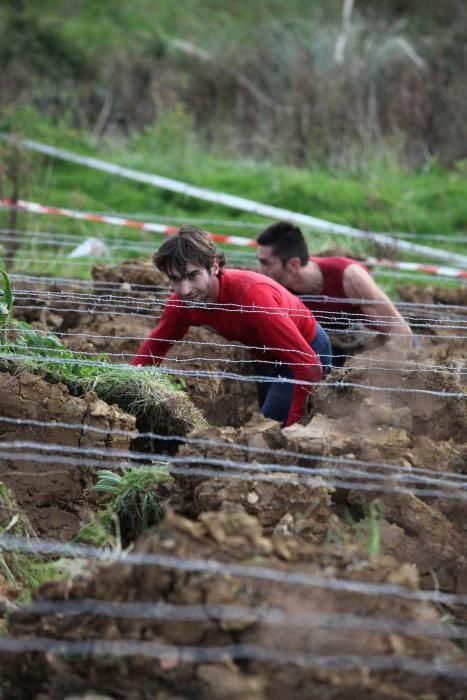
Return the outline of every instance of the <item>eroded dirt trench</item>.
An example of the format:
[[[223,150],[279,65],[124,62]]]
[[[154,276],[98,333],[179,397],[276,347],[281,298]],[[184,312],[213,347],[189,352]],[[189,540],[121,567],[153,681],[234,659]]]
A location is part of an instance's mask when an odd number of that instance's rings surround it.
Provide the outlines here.
[[[439,591],[459,596],[467,595],[466,527],[467,419],[465,353],[467,345],[462,324],[464,298],[422,289],[419,302],[456,305],[455,330],[431,322],[416,306],[408,306],[421,342],[406,355],[393,346],[365,350],[349,359],[343,369],[335,370],[314,394],[306,422],[286,429],[257,415],[255,383],[200,376],[184,377],[187,392],[211,425],[179,445],[175,464],[190,472],[175,476],[176,504],[160,526],[137,542],[136,552],[248,565],[292,575],[289,582],[222,571],[196,571],[169,566],[120,564],[90,568],[86,575],[71,582],[46,584],[37,595],[38,601],[99,600],[115,603],[242,606],[251,609],[232,621],[218,608],[203,621],[108,617],[90,614],[74,617],[18,612],[10,617],[9,634],[72,641],[87,639],[144,643],[136,655],[70,662],[49,653],[5,655],[10,683],[20,680],[33,698],[59,698],[93,689],[113,697],[202,698],[369,698],[465,698],[467,667],[463,638],[449,640],[449,632],[467,622],[464,604],[437,605],[395,595],[349,593],[335,588],[335,579],[395,585],[409,591]],[[61,300],[44,292],[36,309],[17,310],[31,321],[59,331],[73,350],[111,352],[116,362],[128,359],[157,321],[164,292],[158,273],[142,263],[129,263],[118,268],[98,268],[94,271],[96,299]],[[115,425],[135,431],[135,420],[117,407],[109,407],[92,394],[78,399],[36,377],[0,376],[6,416],[108,426],[108,434],[56,427],[46,440],[81,449],[113,447]],[[39,533],[68,540],[92,505],[88,498],[93,476],[92,468],[36,479],[45,467],[35,464],[27,480],[23,480],[24,463],[5,459],[0,467]],[[248,354],[241,348],[228,347],[208,329],[196,329],[171,351],[172,366],[249,375]],[[208,663],[200,651],[191,661],[172,645],[206,648],[246,646],[251,652],[237,659],[235,650]],[[390,620],[386,629],[373,630],[344,627],[343,615]],[[414,628],[411,634],[400,630],[410,622],[444,629],[444,637]],[[324,580],[323,585],[299,585],[292,574],[307,574]],[[307,625],[297,617],[320,613],[338,617]],[[20,429],[12,423],[2,424],[5,440],[13,440]],[[20,428],[32,440],[45,437],[39,426]],[[428,672],[437,662],[457,669],[449,675]],[[266,618],[271,609],[286,614],[281,626]],[[417,292],[407,287],[400,296],[415,305]],[[348,668],[341,659],[354,655],[361,658]],[[120,439],[117,446],[127,448],[131,442]],[[160,644],[173,649],[162,654]],[[323,657],[335,658],[327,667]]]

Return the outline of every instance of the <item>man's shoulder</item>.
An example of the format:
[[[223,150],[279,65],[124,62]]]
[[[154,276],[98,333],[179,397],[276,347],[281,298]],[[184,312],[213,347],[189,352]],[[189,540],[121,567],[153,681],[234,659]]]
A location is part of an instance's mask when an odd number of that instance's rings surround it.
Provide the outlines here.
[[[223,272],[224,279],[234,282],[247,282],[250,284],[258,283],[262,280],[268,281],[267,277],[257,272],[252,270],[233,268],[226,268]]]
[[[313,256],[309,259],[316,263],[321,270],[323,274],[342,274],[350,268],[355,269],[360,269],[367,270],[366,266],[358,260],[352,258],[341,256],[331,256],[327,257]]]
[[[267,299],[269,304],[275,303],[279,306],[293,306],[300,301],[285,288],[274,280],[260,273],[248,270],[229,269],[225,271],[223,299],[230,298],[235,298],[236,303],[259,303],[263,298]]]
[[[359,263],[356,259],[348,257],[342,256],[311,256],[310,259],[314,262],[320,266],[333,267],[344,267],[352,264]]]
[[[225,289],[234,294],[243,293],[249,293],[257,287],[264,286],[274,288],[278,287],[279,285],[271,279],[255,271],[238,269],[232,268],[233,269],[228,269],[223,273],[224,279],[224,285]]]

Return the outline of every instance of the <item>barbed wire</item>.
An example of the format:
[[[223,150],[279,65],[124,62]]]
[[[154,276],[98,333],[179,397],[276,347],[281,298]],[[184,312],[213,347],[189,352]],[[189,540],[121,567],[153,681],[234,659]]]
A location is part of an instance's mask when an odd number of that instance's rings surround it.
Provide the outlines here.
[[[462,483],[399,472],[390,475],[339,467],[334,469],[311,468],[278,464],[253,463],[206,457],[200,455],[179,457],[155,453],[150,455],[152,461],[170,465],[171,473],[183,476],[201,476],[257,482],[286,483],[314,488],[330,486],[346,490],[375,491],[382,493],[398,493],[413,496],[444,498],[451,500],[467,501],[467,494],[461,493],[465,488]],[[37,443],[33,441],[5,441],[0,444],[0,456],[11,461],[23,462],[29,460],[41,463],[50,463],[51,455],[42,455],[41,451],[54,453],[54,461],[74,467],[85,467],[113,469],[121,469],[124,462],[141,462],[147,464],[149,454],[117,449],[103,449],[87,446],[84,452],[105,459],[105,464],[101,459],[75,458],[56,454],[60,452],[83,455],[83,448],[70,446],[66,448],[60,445]],[[184,464],[203,464],[210,468],[191,467],[189,468],[173,466],[180,462]],[[388,481],[407,482],[409,486],[389,486],[385,485]],[[442,489],[418,488],[417,484],[433,484]],[[22,450],[26,448],[37,450],[17,455],[16,450]],[[457,489],[455,493],[441,487]],[[354,481],[343,481],[344,477],[354,479]],[[11,470],[10,474],[14,476],[16,471]],[[238,471],[227,471],[230,467]],[[368,483],[368,480],[382,483]],[[361,483],[360,479],[365,479],[366,483]],[[119,457],[116,461],[109,459]],[[413,481],[416,486],[410,486]],[[252,474],[252,468],[256,473]]]
[[[302,651],[281,650],[247,644],[235,644],[216,647],[200,647],[167,645],[150,641],[90,639],[86,640],[74,641],[46,637],[20,638],[6,637],[0,640],[0,651],[14,653],[35,651],[72,657],[107,656],[119,657],[134,656],[162,659],[168,658],[177,664],[186,663],[225,663],[226,659],[241,660],[253,660],[265,663],[292,664],[309,668],[334,671],[382,671],[403,672],[426,676],[439,676],[462,680],[467,679],[467,668],[459,664],[450,664],[435,657],[427,661],[408,656],[370,655],[325,656]]]
[[[46,329],[34,328],[34,333],[46,336],[51,334],[60,338],[79,337],[92,340],[131,341],[142,341],[147,339],[148,335],[140,336],[125,335],[121,337],[117,334],[109,335],[104,334],[56,330],[52,332]],[[262,351],[266,350],[277,351],[281,349],[264,345],[259,346],[237,343],[220,343],[213,340],[207,341],[196,339],[173,339],[169,341],[175,346],[179,345],[206,346],[227,349],[253,350]],[[369,362],[383,362],[387,364],[409,365],[422,370],[426,368],[430,369],[447,370],[455,372],[459,370],[463,373],[457,364],[458,360],[451,360],[456,364],[448,365],[432,365],[430,359],[425,363],[407,358],[402,359],[374,357],[368,356],[367,351],[363,359]],[[358,360],[358,355],[347,354],[339,352],[339,358]],[[79,354],[94,354],[97,352],[75,350],[67,347],[68,352]],[[104,353],[109,356],[134,357],[132,353]],[[311,353],[307,353],[298,349],[296,353],[312,357]],[[224,362],[224,358],[213,358]],[[363,369],[359,364],[358,369]],[[372,369],[371,366],[364,369]]]
[[[222,562],[213,558],[203,559],[150,552],[130,551],[124,552],[96,547],[91,545],[65,543],[46,539],[21,537],[16,535],[1,535],[0,540],[0,547],[8,551],[20,551],[24,553],[61,555],[66,557],[92,559],[99,561],[126,564],[136,566],[156,566],[213,575],[224,575],[268,581],[288,585],[297,585],[309,588],[319,588],[341,592],[380,597],[395,597],[404,600],[431,602],[449,606],[460,605],[467,605],[467,595],[448,593],[437,590],[414,590],[395,583],[381,583],[312,574],[306,572],[249,564],[240,564],[236,562]]]
[[[441,472],[432,469],[381,462],[362,460],[354,457],[350,458],[345,455],[334,456],[309,454],[280,448],[279,452],[282,457],[289,457],[302,460],[335,464],[348,464],[352,466],[373,467],[384,470],[406,473],[408,472],[424,474],[435,477],[452,479],[467,482],[467,475],[446,471]],[[218,440],[188,437],[181,435],[164,435],[150,431],[144,432],[138,432],[137,438],[147,438],[164,441],[176,442],[203,447],[242,451],[256,456],[260,454],[277,456],[279,450],[265,447],[253,447],[232,441],[227,442]],[[135,430],[128,430],[112,428],[101,428],[86,423],[61,421],[54,420],[48,421],[15,418],[0,416],[0,423],[41,427],[60,428],[79,430],[82,435],[91,432],[109,437],[116,436],[132,439],[135,437]]]
[[[69,303],[84,305],[89,303],[94,308],[111,304],[113,308],[129,307],[128,313],[133,314],[135,303],[138,310],[143,309],[153,310],[155,306],[161,306],[167,303],[169,293],[165,296],[159,296],[146,300],[138,297],[110,295],[83,294],[60,292],[47,292],[21,291],[14,294],[19,308],[30,308],[17,301],[23,299],[27,301],[36,297],[41,302],[47,306],[49,299],[57,300],[66,299]],[[430,327],[434,323],[436,328],[467,328],[467,318],[462,317],[424,317],[404,315],[404,318],[400,320],[389,314],[372,315],[361,312],[338,312],[319,309],[313,313],[319,316],[321,321],[328,325],[332,322],[340,325],[344,322],[364,323],[394,326],[403,325],[405,320],[415,327]],[[255,310],[268,312],[272,307],[263,307],[255,305]],[[59,307],[64,311],[77,311],[76,307]],[[326,303],[333,303],[339,300],[336,298],[326,298]],[[290,316],[296,315],[288,309],[283,309]],[[341,300],[352,305],[356,300]],[[317,303],[321,303],[323,297],[315,297]],[[359,303],[371,303],[371,300],[359,300]],[[199,304],[196,308],[205,309],[205,304]],[[456,321],[455,325],[448,325],[446,321]],[[179,308],[175,303],[171,302],[171,306]],[[244,305],[240,309],[243,314]],[[302,309],[300,316],[305,312]],[[181,305],[185,307],[185,302]]]
[[[221,226],[227,228],[249,228],[261,231],[266,227],[264,222],[243,221],[236,218],[230,218],[214,219],[206,217],[196,218],[190,216],[189,219],[192,224],[201,224],[216,226]],[[409,231],[405,232],[391,232],[392,238],[399,238],[408,240],[422,238],[446,241],[453,244],[465,242],[467,237],[456,234],[448,235],[430,232],[418,232]],[[112,211],[88,211],[90,215],[116,217],[127,219],[140,220],[146,223],[154,214],[125,213]],[[55,235],[60,236],[67,235],[60,232],[43,232],[36,229],[21,230],[4,228],[6,229],[0,229],[1,233],[22,233],[32,235],[44,233],[53,236]],[[166,216],[157,214],[157,219],[163,223],[187,224],[187,217]],[[342,244],[342,236],[337,236],[331,233],[323,234],[327,240],[333,240],[337,243]],[[303,231],[312,232],[316,237],[316,231],[302,223],[301,227]],[[112,241],[112,237],[104,237],[100,234],[100,239]],[[75,238],[76,240],[76,234],[69,234]]]
[[[137,311],[126,312],[111,310],[101,310],[94,308],[83,309],[79,307],[73,308],[55,307],[47,306],[47,311],[52,311],[61,313],[70,312],[83,315],[98,315],[127,316],[140,317],[146,320],[151,319],[155,322],[160,321],[160,315],[155,314],[141,313]],[[381,330],[375,330],[368,328],[341,328],[342,320],[336,320],[336,328],[330,329],[334,334],[357,334],[388,336],[405,336],[405,333],[398,333],[394,331],[387,333]],[[260,311],[251,311],[236,309],[226,309],[222,308],[217,310],[233,313],[258,313],[264,315],[274,315],[290,317],[295,315],[289,314],[280,309],[276,313],[259,310]],[[446,334],[438,337],[442,340],[453,339],[463,340],[467,338],[467,332],[466,335]],[[18,304],[17,309],[38,311],[37,305],[26,305]],[[411,333],[416,337],[427,337],[423,334]],[[401,325],[404,323],[397,321],[394,325]],[[306,316],[304,312],[303,314],[295,314],[300,317]],[[175,308],[185,308],[182,306],[178,306],[174,305]],[[446,328],[457,328],[454,326],[446,326]],[[375,325],[374,318],[371,325]],[[436,329],[443,330],[440,326]],[[422,328],[427,326],[421,324]],[[191,307],[192,310],[198,307]]]
[[[60,281],[63,285],[67,284],[74,286],[94,287],[98,285],[112,289],[116,289],[120,290],[126,280],[118,281],[119,282],[92,280],[82,280],[75,278],[52,276],[39,277],[32,275],[28,275],[15,273],[10,276],[13,282],[15,279],[40,285],[45,283],[56,284]],[[454,309],[466,313],[466,305],[440,303],[412,302],[396,300],[392,302],[399,308],[411,307],[441,310]],[[132,290],[142,289],[140,290],[153,289],[154,283],[140,283],[130,282]],[[376,300],[366,300],[376,304],[384,304],[387,302]],[[336,301],[342,301],[341,297],[328,297],[328,299]],[[164,289],[170,290],[169,285],[163,285]],[[125,262],[137,262],[137,260]]]
[[[242,375],[222,370],[187,370],[171,367],[158,366],[157,370],[162,374],[185,377],[190,376],[200,378],[211,378],[260,383],[276,382],[294,384],[315,388],[319,383],[302,379],[296,379],[285,376]],[[41,355],[0,352],[0,358],[11,361],[23,361],[35,364],[47,363],[60,364],[75,364],[85,366],[94,366],[100,368],[114,369],[124,367],[136,372],[148,370],[148,366],[116,365],[103,361],[55,357],[51,355]],[[401,387],[378,386],[341,380],[335,382],[331,382],[328,375],[326,382],[327,387],[364,389],[370,391],[406,394],[420,394],[448,398],[467,399],[466,391],[452,392],[417,388]]]
[[[200,356],[190,355],[190,357],[180,357],[171,356],[166,358],[166,363],[185,364],[197,362],[204,363],[220,362],[224,365],[239,365],[243,366],[254,365],[268,365],[275,368],[280,367],[289,368],[310,366],[310,362],[288,362],[271,359],[256,359]],[[433,374],[454,375],[458,380],[467,375],[467,367],[460,361],[460,365],[454,361],[450,366],[431,366],[418,363],[416,367],[390,367],[360,364],[354,366],[352,370],[359,371],[384,372],[402,374],[418,374],[422,373]],[[125,361],[134,357],[134,353],[120,352],[106,352],[106,357],[121,359]],[[83,356],[95,357],[97,351],[76,350],[66,349],[69,353],[78,357]],[[20,344],[8,343],[8,350],[24,350],[24,346]],[[63,352],[63,348],[48,348],[47,351],[60,357]],[[94,342],[104,336],[90,334],[76,334],[92,339]],[[294,349],[294,353],[314,359],[313,354]],[[265,346],[257,350],[270,352],[279,351],[281,349]],[[120,340],[144,340],[144,338],[132,337],[121,337]],[[340,359],[351,358],[355,360],[355,356],[339,354]],[[29,357],[32,362],[36,357],[33,352]],[[67,336],[68,334],[54,333],[58,337]],[[242,347],[233,345],[225,345],[226,348]],[[114,342],[118,336],[110,336]],[[273,375],[266,381],[274,381]],[[0,353],[0,357],[8,357]],[[246,350],[252,346],[245,346]],[[151,354],[146,357],[153,357]]]
[[[171,296],[173,292],[169,286],[155,283],[145,285],[152,295],[156,292],[163,292],[163,296],[144,298],[131,296],[128,292],[120,295],[113,294],[101,295],[91,291],[85,294],[74,291],[70,292],[65,292],[53,290],[27,290],[15,289],[15,294],[27,298],[37,297],[42,300],[49,298],[56,299],[65,299],[73,301],[91,301],[98,305],[110,301],[127,305],[134,302],[143,307],[152,308],[156,303],[165,304],[167,297]],[[281,310],[291,315],[304,315],[309,309],[290,307],[264,306],[260,304],[246,304],[211,302],[198,302],[176,298],[171,300],[171,306],[180,305],[184,308],[219,309],[235,309],[270,312],[277,312]],[[335,303],[344,306],[364,306],[369,304],[377,306],[387,306],[387,302],[382,300],[374,300],[369,298],[337,297],[318,295],[296,295],[304,302],[326,303],[331,305]],[[331,309],[318,309],[319,313],[324,316],[341,318],[346,312]],[[361,311],[352,311],[348,312],[352,319],[373,319],[374,317]],[[464,314],[452,318],[460,323],[466,323],[467,307],[455,307],[463,310]],[[448,307],[443,305],[423,304],[416,304],[412,305],[444,310]],[[394,321],[399,321],[390,314],[380,314],[380,318],[388,318]],[[437,316],[423,320],[441,321],[446,319]],[[408,319],[418,320],[418,316],[411,316],[407,314]],[[120,289],[123,283],[119,283]],[[403,305],[403,301],[398,304]]]
[[[409,636],[420,636],[441,639],[467,639],[467,628],[460,624],[450,625],[409,621],[395,617],[384,618],[341,612],[335,613],[329,612],[302,610],[298,613],[279,608],[251,606],[243,607],[218,603],[210,603],[190,605],[181,604],[175,605],[158,600],[153,602],[125,602],[96,599],[82,598],[70,600],[35,600],[21,605],[17,608],[21,613],[43,615],[87,615],[128,619],[194,621],[211,622],[215,623],[221,621],[234,622],[247,620],[252,624],[262,624],[278,626],[290,625],[294,627],[363,630],[371,632],[389,634],[396,633]]]

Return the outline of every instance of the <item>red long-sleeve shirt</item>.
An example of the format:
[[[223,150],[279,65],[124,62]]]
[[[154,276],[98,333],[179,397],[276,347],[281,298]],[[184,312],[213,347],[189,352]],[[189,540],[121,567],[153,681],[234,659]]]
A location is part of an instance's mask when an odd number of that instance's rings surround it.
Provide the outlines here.
[[[169,298],[159,323],[140,347],[132,361],[133,365],[159,365],[174,342],[183,338],[191,326],[208,326],[230,341],[238,341],[248,346],[255,346],[262,349],[249,351],[255,359],[279,361],[290,366],[294,379],[307,382],[318,382],[322,375],[322,367],[319,359],[309,345],[316,335],[316,320],[301,300],[273,280],[258,273],[243,270],[227,269],[219,277],[219,295],[215,304],[191,305],[175,293]],[[293,398],[286,425],[292,424],[303,415],[303,403],[311,388],[303,384],[294,384]]]

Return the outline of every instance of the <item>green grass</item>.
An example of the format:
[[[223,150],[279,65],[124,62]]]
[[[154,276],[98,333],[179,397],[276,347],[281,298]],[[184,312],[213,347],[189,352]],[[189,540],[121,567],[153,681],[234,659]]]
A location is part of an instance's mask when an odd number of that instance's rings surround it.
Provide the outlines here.
[[[206,44],[210,47],[224,46],[234,38],[242,37],[246,44],[253,45],[258,25],[270,23],[274,20],[290,23],[305,17],[309,18],[316,11],[326,8],[330,15],[338,15],[341,7],[340,0],[313,0],[312,4],[307,0],[289,0],[288,4],[280,0],[263,0],[259,3],[226,3],[221,0],[206,0],[202,3],[192,0],[174,3],[169,0],[134,0],[130,3],[119,0],[110,0],[105,4],[95,0],[88,0],[84,3],[66,3],[66,22],[63,22],[64,0],[44,0],[39,4],[33,2],[13,3],[16,7],[16,21],[36,28],[34,35],[46,40],[52,35],[56,37],[56,44],[61,47],[70,46],[78,58],[97,59],[102,60],[110,50],[122,52],[131,49],[139,54],[148,55],[160,49],[160,42],[163,37],[175,37],[189,34],[191,41]],[[6,20],[11,11],[12,2],[5,0],[0,9],[0,19]],[[36,44],[27,48],[34,57],[42,46],[36,38]],[[206,27],[216,28],[216,31],[206,31]]]
[[[383,506],[379,500],[373,500],[368,503],[364,510],[363,517],[357,520],[353,516],[347,508],[341,518],[334,515],[331,520],[326,536],[326,542],[330,545],[336,544],[342,546],[348,546],[355,544],[362,548],[370,559],[378,556],[383,553],[382,537],[382,530],[384,523],[384,515]]]
[[[80,531],[76,541],[89,542],[99,546],[129,546],[135,539],[161,520],[163,515],[162,502],[167,495],[167,488],[172,480],[167,467],[159,463],[135,468],[124,466],[120,473],[103,469],[96,474],[98,478],[94,490],[109,498],[106,508],[95,515]]]

